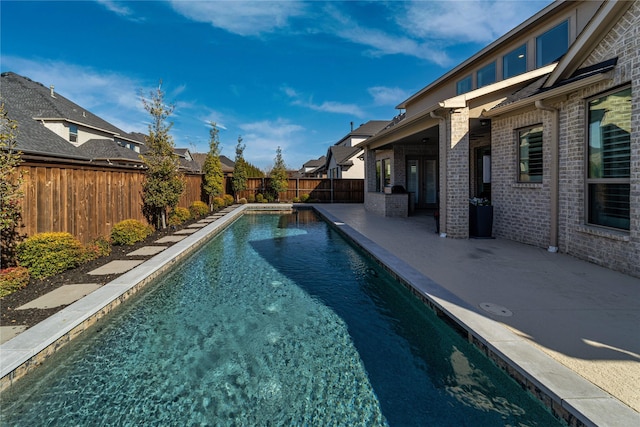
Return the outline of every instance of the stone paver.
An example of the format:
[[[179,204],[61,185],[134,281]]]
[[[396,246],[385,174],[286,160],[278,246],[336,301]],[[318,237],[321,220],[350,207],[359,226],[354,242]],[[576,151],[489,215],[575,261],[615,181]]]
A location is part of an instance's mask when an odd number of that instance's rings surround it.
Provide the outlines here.
[[[23,325],[16,325],[14,326],[0,326],[0,344],[5,342],[16,336],[28,328]]]
[[[157,254],[161,252],[167,248],[166,246],[145,246],[143,247],[138,249],[134,251],[127,254],[127,256],[149,256]]]
[[[44,309],[67,305],[85,296],[101,287],[101,285],[93,283],[89,283],[87,284],[78,284],[64,285],[28,303],[16,308],[16,310],[36,309]]]
[[[155,243],[163,244],[164,243],[173,243],[178,242],[184,239],[187,236],[183,236],[169,235],[171,236],[166,236],[154,242]]]
[[[185,228],[174,233],[174,235],[186,235],[195,233],[197,230],[198,229],[189,228]]]
[[[140,264],[144,262],[144,260],[116,260],[102,266],[88,273],[90,275],[101,275],[120,274],[128,271],[132,269]]]
[[[199,223],[195,223],[188,226],[187,228],[202,228],[207,226],[209,224],[205,223],[203,223],[197,222]]]

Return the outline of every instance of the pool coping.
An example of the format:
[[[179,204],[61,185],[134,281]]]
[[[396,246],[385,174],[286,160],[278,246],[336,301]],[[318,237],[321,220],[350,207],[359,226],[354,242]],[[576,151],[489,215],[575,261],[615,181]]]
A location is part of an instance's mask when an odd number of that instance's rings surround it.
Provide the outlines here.
[[[439,316],[466,335],[468,340],[542,403],[555,415],[571,426],[629,426],[638,423],[638,413],[611,395],[585,379],[494,320],[487,317],[476,308],[426,276],[392,253],[383,248],[320,206],[315,204],[314,209],[335,229],[368,254],[398,280],[406,286]]]
[[[486,317],[475,308],[325,210],[319,205],[295,206],[313,209],[331,226],[367,253],[439,315],[464,333],[471,342],[533,395],[541,401],[556,415],[572,426],[631,425],[639,419],[636,412],[493,320]],[[10,340],[0,345],[0,393],[44,362],[50,356],[175,264],[198,249],[212,237],[224,230],[247,211],[290,211],[294,204],[267,204],[241,205],[141,264]]]
[[[178,262],[195,251],[211,238],[225,229],[247,211],[291,211],[293,205],[268,203],[259,205],[241,205],[176,243],[129,271],[39,323],[0,345],[0,393],[10,387],[18,380],[41,364],[59,349],[93,325],[119,305]]]

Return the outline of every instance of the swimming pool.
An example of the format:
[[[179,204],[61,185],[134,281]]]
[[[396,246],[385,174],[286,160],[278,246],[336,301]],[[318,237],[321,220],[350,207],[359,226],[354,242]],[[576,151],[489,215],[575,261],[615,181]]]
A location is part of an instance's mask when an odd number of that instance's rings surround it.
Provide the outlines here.
[[[165,277],[119,309],[2,394],[1,425],[386,425],[560,425],[541,405],[380,268],[309,211],[280,215],[245,215]]]

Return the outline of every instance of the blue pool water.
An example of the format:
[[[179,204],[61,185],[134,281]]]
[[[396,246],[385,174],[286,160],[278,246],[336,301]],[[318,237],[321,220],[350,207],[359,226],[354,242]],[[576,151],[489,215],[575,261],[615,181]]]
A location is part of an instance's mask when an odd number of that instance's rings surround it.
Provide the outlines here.
[[[542,406],[379,267],[343,239],[310,211],[281,215],[245,215],[174,270],[118,309],[2,395],[1,425],[31,426],[58,425],[264,426],[268,425],[347,426],[546,426],[561,425]]]

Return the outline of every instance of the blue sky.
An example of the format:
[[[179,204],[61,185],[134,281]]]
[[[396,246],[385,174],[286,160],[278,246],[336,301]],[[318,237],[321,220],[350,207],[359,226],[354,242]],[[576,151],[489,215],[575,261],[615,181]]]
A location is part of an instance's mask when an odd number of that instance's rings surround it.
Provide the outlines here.
[[[398,113],[395,106],[550,3],[546,1],[252,1],[42,1],[1,1],[0,70],[15,72],[47,85],[54,85],[57,92],[128,132],[147,132],[149,119],[140,102],[140,92],[147,96],[161,82],[167,101],[175,104],[172,133],[175,145],[204,153],[208,150],[209,121],[219,124],[222,153],[233,159],[238,135],[243,135],[246,160],[263,169],[270,169],[279,145],[288,168],[297,169],[308,159],[318,158],[350,131],[350,121],[355,127],[369,120],[389,120]]]

